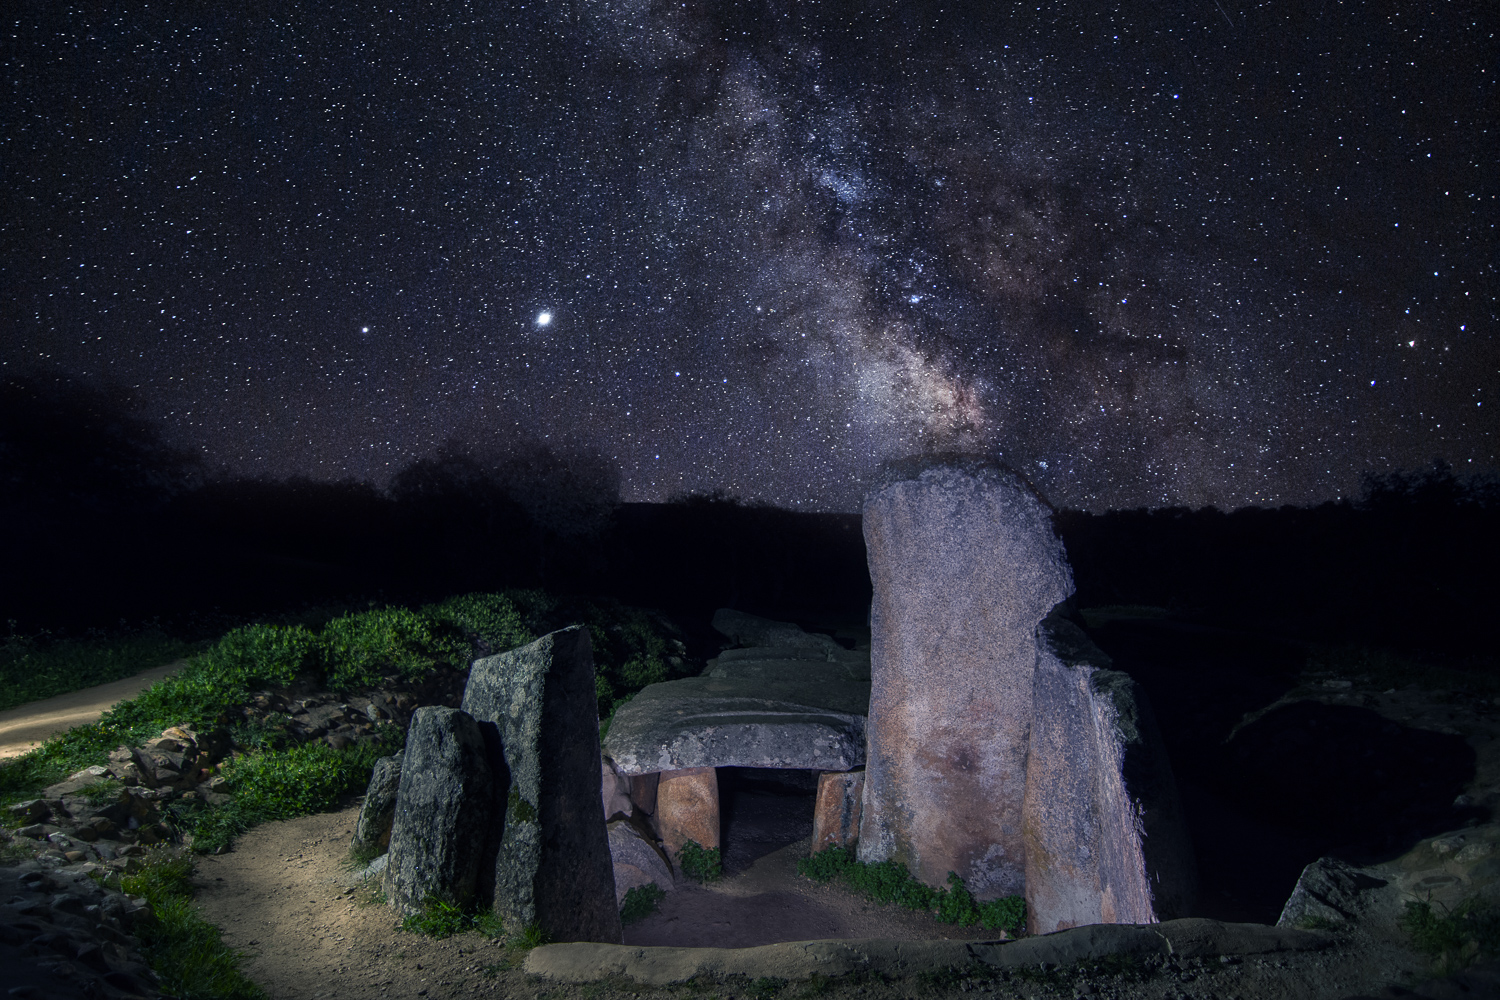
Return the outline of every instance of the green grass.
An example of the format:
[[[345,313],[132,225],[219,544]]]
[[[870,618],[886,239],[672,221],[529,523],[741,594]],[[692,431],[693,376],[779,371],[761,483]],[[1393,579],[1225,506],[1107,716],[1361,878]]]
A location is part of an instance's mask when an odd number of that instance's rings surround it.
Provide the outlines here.
[[[871,864],[858,861],[850,849],[832,847],[797,862],[798,873],[821,883],[837,878],[852,889],[877,902],[931,913],[940,922],[966,927],[978,926],[988,930],[1005,930],[1010,936],[1018,936],[1025,927],[1025,906],[1023,897],[1013,896],[986,902],[978,902],[956,873],[949,872],[947,888],[933,888],[914,878],[903,863],[891,860]]]
[[[401,927],[406,931],[440,939],[444,939],[459,934],[472,932],[494,937],[503,934],[502,925],[497,917],[490,911],[463,908],[449,901],[438,898],[428,898],[423,901],[423,907],[419,913],[408,915],[403,921]]]
[[[677,853],[680,868],[684,874],[701,883],[713,882],[720,878],[722,873],[720,849],[716,848],[705,848],[696,842],[688,839]]]
[[[1475,896],[1462,901],[1451,910],[1439,915],[1428,901],[1408,901],[1401,922],[1402,927],[1411,936],[1413,947],[1433,960],[1434,970],[1440,975],[1450,975],[1463,969],[1479,959],[1500,955],[1500,910]]]
[[[137,874],[113,877],[110,884],[129,894],[141,896],[150,904],[152,917],[139,921],[134,929],[141,940],[141,953],[160,979],[163,992],[180,1000],[266,1000],[266,993],[240,971],[242,955],[223,944],[220,930],[203,919],[191,902],[193,865],[190,855],[161,850],[148,856],[142,869]]]
[[[140,672],[173,662],[200,650],[203,644],[176,639],[153,627],[111,637],[98,632],[79,638],[52,639],[49,635],[27,636],[16,633],[14,621],[9,622],[10,632],[0,643],[0,710],[136,675]]]
[[[665,898],[665,892],[653,882],[645,885],[633,887],[626,892],[620,912],[622,924],[628,925],[644,918],[657,911],[660,901]]]
[[[337,750],[319,741],[239,757],[225,763],[219,772],[227,778],[234,798],[222,807],[172,805],[177,827],[191,834],[194,852],[211,853],[227,848],[237,836],[256,824],[335,809],[344,798],[367,787],[375,760],[400,750],[404,736],[396,726],[381,726],[376,740],[357,743]]]

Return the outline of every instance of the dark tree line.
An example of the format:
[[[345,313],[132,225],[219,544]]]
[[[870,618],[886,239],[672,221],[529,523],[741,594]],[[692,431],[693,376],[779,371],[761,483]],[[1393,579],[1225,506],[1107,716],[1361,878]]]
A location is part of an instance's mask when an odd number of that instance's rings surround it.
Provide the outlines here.
[[[250,479],[210,474],[194,456],[167,446],[155,425],[137,415],[128,396],[46,373],[0,382],[0,623],[71,629],[206,611],[245,616],[348,600],[416,601],[465,591],[537,586],[564,593],[591,593],[706,617],[719,605],[774,615],[861,614],[871,594],[858,515],[808,514],[741,502],[721,494],[683,497],[667,504],[619,504],[619,472],[597,452],[524,442],[489,451],[457,442],[402,469],[384,491],[367,483]],[[1056,517],[1075,569],[1079,605],[1143,604],[1167,607],[1188,618],[1310,638],[1392,643],[1460,651],[1483,649],[1482,630],[1494,613],[1500,489],[1493,480],[1465,478],[1439,465],[1425,471],[1369,479],[1361,499],[1309,508],[1123,511],[1097,515],[1065,510]]]

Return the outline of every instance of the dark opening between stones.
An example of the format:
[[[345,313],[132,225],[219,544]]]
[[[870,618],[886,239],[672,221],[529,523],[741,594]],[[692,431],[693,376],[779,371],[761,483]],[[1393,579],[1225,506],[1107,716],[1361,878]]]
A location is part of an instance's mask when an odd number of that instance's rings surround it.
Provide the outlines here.
[[[810,840],[813,828],[815,797],[819,772],[813,770],[723,767],[718,769],[721,817],[721,853],[724,872],[728,876],[745,871],[759,858],[800,840]]]

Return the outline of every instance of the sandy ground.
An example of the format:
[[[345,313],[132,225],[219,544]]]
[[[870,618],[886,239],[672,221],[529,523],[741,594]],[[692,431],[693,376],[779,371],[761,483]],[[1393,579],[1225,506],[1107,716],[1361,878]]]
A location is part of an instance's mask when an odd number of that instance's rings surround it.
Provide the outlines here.
[[[472,933],[440,941],[399,930],[393,912],[352,886],[344,861],[356,808],[261,826],[245,835],[233,852],[199,861],[199,904],[206,918],[224,928],[225,941],[248,956],[244,970],[276,1000],[358,1000],[488,996],[537,1000],[599,1000],[630,997],[716,998],[805,1000],[814,996],[852,1000],[904,1000],[971,992],[1018,998],[1091,997],[1150,1000],[1253,1000],[1413,996],[1408,990],[1424,978],[1414,957],[1353,940],[1322,953],[1279,954],[1159,970],[1142,981],[1108,975],[1084,978],[1039,970],[1034,977],[887,980],[855,977],[824,983],[756,984],[744,980],[655,989],[624,982],[565,986],[528,976],[513,966],[520,958],[490,939]],[[646,944],[673,922],[694,924],[673,932],[672,943],[741,944],[801,939],[835,930],[854,936],[933,937],[946,930],[928,919],[871,906],[837,888],[819,886],[787,875],[803,845],[786,845],[712,888],[674,892],[662,913],[627,929],[627,942]],[[795,896],[801,914],[790,920],[780,909]],[[733,903],[758,898],[757,906],[736,911]]]
[[[16,757],[34,748],[47,738],[76,726],[95,721],[105,711],[120,701],[134,696],[182,667],[187,661],[179,660],[130,677],[20,706],[0,712],[0,760]]]

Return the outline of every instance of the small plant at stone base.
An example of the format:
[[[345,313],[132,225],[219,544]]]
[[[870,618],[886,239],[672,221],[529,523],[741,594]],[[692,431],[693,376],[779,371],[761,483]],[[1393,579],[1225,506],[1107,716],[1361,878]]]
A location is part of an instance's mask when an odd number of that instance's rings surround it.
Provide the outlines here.
[[[507,941],[508,947],[525,951],[550,943],[550,935],[539,925],[534,923],[526,926],[519,932],[509,937]]]
[[[781,992],[787,984],[787,980],[774,977],[759,977],[751,982],[746,988],[745,992],[747,996],[763,1000],[768,1000]]]
[[[680,867],[683,873],[701,883],[715,882],[722,874],[721,855],[719,848],[704,848],[695,841],[687,840],[677,853]]]
[[[1450,975],[1467,967],[1480,958],[1500,954],[1500,912],[1477,897],[1469,897],[1441,916],[1434,912],[1429,901],[1408,901],[1400,925],[1411,935],[1413,947],[1432,958],[1435,972],[1441,975]]]
[[[419,913],[409,915],[402,921],[401,929],[406,931],[440,939],[463,933],[474,932],[490,936],[500,933],[501,927],[497,918],[487,910],[466,909],[450,901],[434,897],[427,897]]]
[[[645,885],[633,887],[626,892],[620,912],[622,924],[629,924],[644,918],[657,910],[660,901],[666,897],[664,891],[653,882]]]

